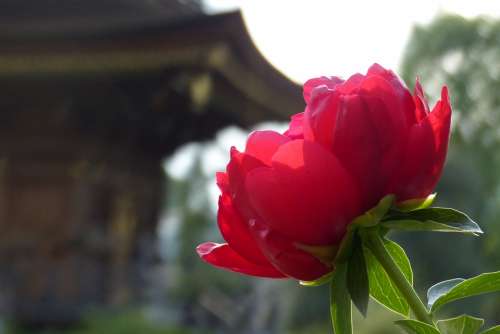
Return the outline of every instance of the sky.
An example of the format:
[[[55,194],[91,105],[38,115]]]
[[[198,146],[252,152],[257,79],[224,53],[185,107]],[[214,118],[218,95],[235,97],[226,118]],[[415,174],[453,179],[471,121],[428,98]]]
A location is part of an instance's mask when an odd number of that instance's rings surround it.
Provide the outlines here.
[[[345,78],[356,72],[364,72],[374,61],[397,71],[409,36],[414,25],[427,23],[440,13],[446,12],[459,14],[469,18],[481,15],[500,17],[500,0],[422,0],[416,1],[394,0],[351,0],[347,1],[329,0],[310,0],[306,1],[294,0],[204,0],[206,7],[213,12],[241,8],[247,28],[255,44],[260,51],[277,69],[296,82],[302,83],[309,78],[322,75],[337,75]]]

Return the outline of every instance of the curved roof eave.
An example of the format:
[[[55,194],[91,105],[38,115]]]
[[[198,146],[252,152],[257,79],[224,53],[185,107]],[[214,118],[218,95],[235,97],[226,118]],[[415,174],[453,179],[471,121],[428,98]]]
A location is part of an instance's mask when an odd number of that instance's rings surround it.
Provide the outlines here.
[[[161,25],[156,24],[142,27],[138,29],[126,29],[97,34],[77,34],[71,38],[66,35],[52,35],[9,39],[0,44],[0,78],[65,75],[71,74],[82,75],[96,75],[104,73],[119,75],[159,71],[175,67],[191,67],[214,71],[219,74],[247,98],[273,112],[274,116],[269,119],[282,119],[301,110],[303,106],[300,86],[291,81],[269,63],[256,48],[247,32],[240,11],[210,16],[200,16],[188,19],[180,23]]]

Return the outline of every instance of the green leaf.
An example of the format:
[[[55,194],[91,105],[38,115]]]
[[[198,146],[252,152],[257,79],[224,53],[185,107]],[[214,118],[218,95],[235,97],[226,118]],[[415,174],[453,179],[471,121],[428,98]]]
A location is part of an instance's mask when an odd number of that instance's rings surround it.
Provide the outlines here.
[[[337,267],[332,276],[330,294],[330,310],[334,334],[352,334],[352,318],[351,301],[346,284],[347,264],[338,264]]]
[[[384,219],[381,225],[385,228],[408,231],[423,231],[446,232],[452,232],[476,235],[484,233],[476,222],[464,213],[454,209],[448,208],[436,208],[429,208],[421,209],[409,212],[391,211]]]
[[[399,326],[405,330],[407,334],[440,334],[438,330],[431,326],[425,323],[415,320],[400,320],[395,322],[395,324]]]
[[[363,316],[366,317],[369,298],[369,285],[368,276],[361,238],[356,234],[354,238],[354,246],[353,251],[348,263],[347,276],[347,286],[352,300],[354,304]]]
[[[476,334],[483,325],[484,321],[483,319],[472,317],[467,315],[463,315],[458,317],[450,319],[442,320],[438,321],[437,324],[442,334]]]
[[[370,293],[370,294],[376,301],[391,310],[406,317],[409,316],[410,310],[409,306],[404,296],[401,294],[388,275],[385,270],[368,248],[364,248],[367,265]],[[409,282],[413,285],[413,275],[410,262],[403,249],[397,244],[389,240],[384,240],[385,246],[386,248]]]
[[[427,292],[428,308],[430,309],[438,298],[447,293],[454,287],[459,284],[466,280],[465,279],[459,278],[455,278],[438,283],[430,287]]]
[[[431,312],[434,312],[442,306],[453,301],[473,296],[500,291],[500,272],[493,272],[491,273],[485,273],[475,277],[466,280],[458,284],[452,288],[446,293],[440,296],[433,304],[431,308]]]
[[[499,325],[492,327],[482,332],[481,334],[500,334],[500,325]]]
[[[398,266],[402,271],[404,275],[410,283],[413,286],[413,273],[410,261],[405,252],[403,248],[396,243],[388,239],[384,239],[384,243],[386,248]]]

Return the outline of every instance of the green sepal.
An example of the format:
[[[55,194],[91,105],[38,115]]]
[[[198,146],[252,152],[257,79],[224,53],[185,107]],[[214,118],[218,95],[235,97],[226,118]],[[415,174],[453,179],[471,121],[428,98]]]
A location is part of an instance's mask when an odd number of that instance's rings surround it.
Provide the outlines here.
[[[416,320],[412,320],[406,319],[408,320],[400,320],[395,322],[395,324],[402,328],[406,333],[411,334],[440,334],[440,333],[437,329],[432,326],[422,322]]]
[[[483,325],[485,320],[467,315],[462,315],[455,318],[437,321],[437,325],[439,329],[442,334],[476,334]]]
[[[351,225],[350,224],[347,228],[346,234],[344,236],[340,244],[339,249],[336,255],[335,262],[337,264],[341,263],[345,263],[350,258],[353,248],[353,239],[356,232],[356,227]]]
[[[387,195],[381,199],[376,206],[370,209],[363,214],[357,217],[352,221],[351,225],[359,227],[371,227],[376,225],[379,223],[389,210],[394,202],[395,196],[393,195]]]
[[[330,282],[332,278],[333,272],[331,272],[313,281],[299,281],[299,284],[303,286],[310,287],[316,287],[321,286],[325,284]]]
[[[347,264],[343,263],[338,265],[332,275],[330,290],[330,312],[334,334],[352,334],[352,312],[351,299],[349,295],[346,283],[347,269]]]
[[[347,287],[353,303],[363,316],[366,317],[369,299],[369,285],[366,261],[364,255],[363,246],[361,242],[361,238],[356,234],[353,240],[353,249],[352,254],[348,262],[347,277]]]
[[[401,202],[395,204],[394,207],[396,210],[404,212],[408,212],[420,209],[423,209],[431,206],[435,199],[437,195],[437,193],[433,193],[425,198],[416,199],[412,199]]]
[[[392,210],[383,220],[381,226],[390,229],[408,231],[422,231],[445,232],[453,232],[473,235],[476,236],[483,233],[479,225],[472,220],[468,215],[457,210],[449,208],[444,208],[434,207],[430,208],[421,209],[409,212],[403,212]]]
[[[490,273],[484,273],[475,277],[465,280],[455,286],[435,300],[431,308],[432,313],[436,312],[441,307],[444,305],[457,300],[479,295],[496,292],[500,292],[500,272],[494,272]]]
[[[339,263],[346,262],[350,257],[353,249],[353,239],[358,229],[363,228],[371,227],[379,224],[390,209],[394,201],[394,195],[387,195],[379,201],[377,205],[356,218],[348,225],[346,233],[340,244],[335,260],[335,263]]]

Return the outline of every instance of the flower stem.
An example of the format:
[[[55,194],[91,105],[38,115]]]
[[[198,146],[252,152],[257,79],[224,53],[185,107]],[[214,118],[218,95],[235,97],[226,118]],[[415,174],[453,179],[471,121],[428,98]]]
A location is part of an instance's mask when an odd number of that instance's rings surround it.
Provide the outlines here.
[[[364,240],[366,245],[377,259],[401,293],[405,298],[413,312],[417,320],[424,322],[432,326],[435,326],[432,318],[411,284],[410,284],[393,259],[387,250],[376,228],[366,232]]]

